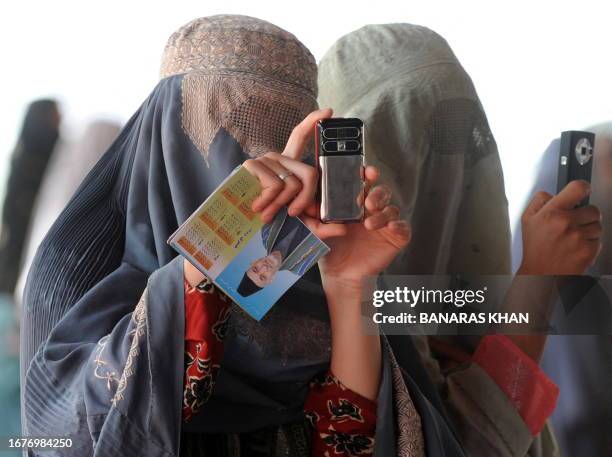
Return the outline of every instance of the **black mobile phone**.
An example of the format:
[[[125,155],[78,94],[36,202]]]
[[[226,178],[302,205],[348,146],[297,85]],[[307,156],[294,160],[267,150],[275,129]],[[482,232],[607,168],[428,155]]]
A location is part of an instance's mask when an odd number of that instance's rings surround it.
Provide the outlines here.
[[[595,136],[593,132],[577,131],[566,131],[561,134],[558,175],[557,180],[557,192],[559,192],[570,182],[574,180],[584,180],[590,183],[592,171]],[[583,206],[588,205],[589,201],[588,196],[577,206]]]
[[[364,125],[361,119],[355,118],[329,118],[317,122],[315,129],[315,138],[316,160],[319,171],[319,186],[318,190],[319,218],[323,223],[349,223],[362,221],[364,217],[363,195],[364,191]]]

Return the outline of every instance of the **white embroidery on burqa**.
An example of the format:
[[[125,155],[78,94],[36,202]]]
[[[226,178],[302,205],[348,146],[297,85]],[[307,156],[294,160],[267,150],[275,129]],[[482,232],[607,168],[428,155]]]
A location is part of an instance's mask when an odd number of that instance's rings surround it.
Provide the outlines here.
[[[128,332],[128,336],[132,338],[130,347],[124,368],[114,396],[111,401],[111,404],[116,407],[118,402],[124,399],[123,394],[127,387],[129,378],[135,373],[135,362],[140,353],[139,343],[141,338],[146,332],[147,309],[146,296],[147,292],[146,289],[141,298],[132,315],[130,324],[133,328]]]

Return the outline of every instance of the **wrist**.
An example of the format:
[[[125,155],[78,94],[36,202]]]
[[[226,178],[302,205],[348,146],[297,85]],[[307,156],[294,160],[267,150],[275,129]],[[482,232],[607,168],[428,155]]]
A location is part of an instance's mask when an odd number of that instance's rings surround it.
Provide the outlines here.
[[[362,305],[370,301],[376,288],[376,277],[371,277],[351,278],[344,276],[338,276],[322,275],[322,284],[330,311],[341,310],[340,314],[357,312],[360,316],[362,312]]]
[[[188,282],[191,287],[195,287],[201,283],[205,278],[204,274],[202,273],[196,268],[185,258],[183,263],[184,275],[184,279]]]
[[[377,277],[375,276],[368,276],[350,277],[343,275],[331,275],[322,273],[321,275],[323,288],[327,294],[340,292],[343,296],[347,296],[361,295],[366,292],[375,288]]]

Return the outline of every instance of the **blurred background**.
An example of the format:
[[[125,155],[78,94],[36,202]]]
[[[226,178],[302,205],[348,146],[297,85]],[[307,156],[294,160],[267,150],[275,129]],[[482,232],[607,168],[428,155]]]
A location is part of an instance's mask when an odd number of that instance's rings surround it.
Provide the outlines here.
[[[71,194],[53,196],[48,205],[39,199],[54,193],[53,181],[67,179],[72,190],[157,83],[159,62],[166,39],[177,28],[195,17],[224,13],[235,13],[261,17],[294,33],[320,59],[337,38],[368,23],[407,22],[427,26],[445,37],[472,78],[483,104],[500,150],[513,227],[531,188],[543,150],[564,130],[577,130],[612,120],[612,61],[609,50],[612,9],[606,2],[518,1],[513,2],[408,0],[282,2],[266,1],[159,1],[51,2],[21,0],[0,5],[0,54],[3,68],[0,89],[0,203],[9,195],[4,212],[20,212],[14,227],[0,231],[0,247],[10,239],[10,246],[22,245],[21,262],[27,265],[38,243]],[[0,285],[5,293],[0,304],[0,410],[9,414],[0,414],[0,436],[18,432],[18,339],[11,290],[22,287],[22,279],[0,260]],[[31,151],[30,159],[11,164],[11,157],[16,148]],[[19,140],[29,127],[45,134],[30,143]],[[45,210],[32,219],[35,206]],[[11,167],[19,172],[9,181]],[[27,191],[18,190],[27,179]],[[16,261],[12,256],[4,255],[4,260]]]

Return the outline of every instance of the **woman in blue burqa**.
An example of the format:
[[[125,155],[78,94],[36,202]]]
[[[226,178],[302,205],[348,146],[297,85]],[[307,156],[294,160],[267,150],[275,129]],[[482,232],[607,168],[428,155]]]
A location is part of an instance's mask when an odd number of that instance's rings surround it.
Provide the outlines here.
[[[40,453],[65,456],[292,455],[462,456],[446,420],[427,394],[426,378],[413,376],[421,362],[394,354],[383,336],[362,330],[361,303],[364,277],[380,273],[410,240],[410,229],[390,203],[390,188],[376,183],[377,169],[367,166],[366,218],[363,223],[343,226],[318,223],[313,211],[317,177],[307,145],[316,121],[331,115],[331,110],[316,110],[316,66],[312,55],[294,36],[266,22],[241,16],[216,16],[194,20],[172,35],[164,51],[160,81],[77,191],[38,249],[26,286],[22,327],[22,410],[24,435],[70,437],[73,446]],[[332,248],[330,252],[290,289],[260,323],[253,320],[228,300],[202,275],[167,245],[166,240],[240,163],[260,179],[263,191],[252,205],[267,224],[284,205],[290,216],[298,216]]]

